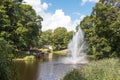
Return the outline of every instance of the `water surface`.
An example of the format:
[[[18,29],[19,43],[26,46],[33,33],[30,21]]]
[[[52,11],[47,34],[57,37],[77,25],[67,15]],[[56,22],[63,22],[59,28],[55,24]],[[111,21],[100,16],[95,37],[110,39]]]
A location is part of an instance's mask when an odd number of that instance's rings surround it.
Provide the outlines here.
[[[67,72],[76,67],[80,67],[82,65],[74,65],[61,63],[57,60],[53,60],[49,61],[45,62],[47,61],[40,62],[42,61],[20,61],[16,62],[18,69],[20,80],[60,80]]]

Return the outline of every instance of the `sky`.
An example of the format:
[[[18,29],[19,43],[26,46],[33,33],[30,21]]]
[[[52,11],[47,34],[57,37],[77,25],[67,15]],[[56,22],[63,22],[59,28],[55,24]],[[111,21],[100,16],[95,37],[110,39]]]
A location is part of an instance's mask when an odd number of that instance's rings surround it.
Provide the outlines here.
[[[94,4],[100,0],[24,0],[22,1],[26,3],[23,4],[27,4],[31,5],[38,15],[39,15],[43,18],[42,25],[42,31],[44,31],[50,29],[54,30],[55,29],[58,27],[65,27],[68,31],[73,30],[75,30],[75,28],[85,16],[90,15],[92,11],[92,8],[96,5]]]

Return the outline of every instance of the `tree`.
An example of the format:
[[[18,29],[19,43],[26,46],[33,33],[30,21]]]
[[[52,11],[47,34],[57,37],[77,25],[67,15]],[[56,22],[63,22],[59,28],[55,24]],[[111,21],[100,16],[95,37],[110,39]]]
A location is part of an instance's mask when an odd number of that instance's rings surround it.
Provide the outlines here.
[[[56,50],[66,49],[69,42],[72,38],[73,36],[74,31],[71,31],[67,32],[66,28],[62,27],[60,27],[56,28],[53,32],[52,30],[47,30],[41,33],[39,41],[39,46],[42,47],[45,45],[51,45],[55,48],[53,49]]]
[[[43,32],[42,32],[39,39],[39,47],[41,47],[45,45],[52,45],[52,40],[53,34],[52,30],[47,30]]]
[[[0,1],[0,15],[1,19],[0,20],[0,36],[6,40],[12,47],[13,49],[17,49],[22,50],[29,49],[31,47],[37,46],[39,38],[39,36],[41,32],[41,24],[42,18],[40,16],[36,15],[35,11],[34,11],[30,5],[22,4],[22,0],[4,0]]]
[[[53,48],[56,50],[60,50],[66,48],[64,45],[64,39],[66,35],[67,31],[67,29],[63,27],[59,27],[55,29],[53,33]]]
[[[74,32],[75,31],[70,31],[68,32],[67,32],[64,38],[64,43],[66,49],[68,44],[69,43],[73,36]]]
[[[78,27],[80,27],[80,25],[85,33],[85,37],[88,42],[89,46],[89,54],[93,54],[96,58],[111,57],[117,57],[115,56],[119,57],[120,55],[120,49],[118,45],[120,45],[120,42],[118,41],[120,38],[120,12],[119,14],[120,10],[120,1],[118,0],[100,0],[93,9],[93,10],[90,16],[85,17]]]
[[[16,78],[15,67],[13,66],[13,62],[12,60],[14,56],[13,54],[17,48],[17,50],[23,50],[31,48],[29,47],[33,47],[37,46],[39,38],[39,36],[41,32],[41,24],[42,18],[40,16],[36,15],[35,11],[34,11],[30,5],[22,4],[22,0],[0,0],[0,80],[17,80]]]
[[[17,80],[18,79],[16,69],[14,64],[13,63],[12,58],[13,60],[13,56],[12,52],[11,47],[4,39],[0,38],[0,80]]]
[[[33,10],[31,6],[27,5],[21,5],[20,8],[21,8],[21,12],[19,16],[18,22],[17,23],[18,27],[15,32],[15,35],[18,36],[17,39],[13,38],[17,41],[14,41],[18,43],[14,43],[17,45],[17,48],[23,48],[21,47],[25,48],[29,48],[28,49],[31,47],[34,47],[38,45],[38,43],[37,43],[39,39],[39,36],[41,32],[41,22],[42,18],[41,17],[36,15],[35,11]],[[20,19],[21,18],[23,19]]]

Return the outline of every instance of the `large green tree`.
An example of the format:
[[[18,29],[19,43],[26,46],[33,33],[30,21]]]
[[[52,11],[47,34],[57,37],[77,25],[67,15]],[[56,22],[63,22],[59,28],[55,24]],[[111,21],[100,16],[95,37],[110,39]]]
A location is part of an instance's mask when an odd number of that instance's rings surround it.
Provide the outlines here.
[[[17,46],[17,48],[22,48],[20,47],[27,48],[34,47],[38,45],[39,36],[41,32],[41,22],[42,18],[41,17],[36,15],[35,11],[33,10],[31,6],[27,5],[21,5],[20,7],[21,9],[19,17],[17,24],[18,27],[16,28],[14,38],[16,35],[16,39],[15,38],[12,40],[16,40],[14,42],[17,42],[15,43]]]
[[[64,37],[66,36],[67,30],[67,29],[63,27],[59,27],[55,29],[53,33],[53,45],[55,50],[58,50],[66,48],[64,46]]]
[[[53,33],[52,45],[53,45],[54,50],[59,50],[68,48],[67,47],[67,45],[72,38],[73,34],[73,31],[69,31],[69,33],[65,27],[59,27],[55,29]]]
[[[69,42],[72,38],[73,36],[74,31],[67,31],[67,29],[63,27],[59,27],[54,30],[55,31],[49,30],[43,31],[40,36],[39,43],[39,47],[43,47],[45,45],[49,45],[53,46],[54,50],[57,50],[66,49]]]
[[[41,32],[41,24],[42,18],[40,16],[36,15],[35,11],[34,11],[30,5],[22,4],[22,0],[0,0],[0,80],[17,80],[16,76],[15,67],[13,66],[13,62],[12,60],[14,56],[13,55],[14,50],[22,50],[29,49],[31,47],[37,46],[39,38],[39,36]]]
[[[39,39],[39,37],[41,30],[41,24],[42,18],[40,16],[36,15],[35,11],[33,10],[31,6],[26,4],[22,4],[22,0],[1,0],[0,3],[0,18],[1,16],[0,21],[0,37],[5,39],[12,47],[13,49],[24,50],[24,49],[32,47],[37,46],[38,43],[37,43]]]
[[[93,54],[96,58],[111,57],[119,57],[120,55],[120,49],[119,44],[120,46],[120,40],[119,42],[120,38],[120,1],[118,0],[101,0],[97,3],[96,3],[95,7],[94,7],[92,12],[90,16],[86,16],[81,23],[77,27],[81,26],[85,33],[85,37],[88,42],[89,46],[89,54]]]

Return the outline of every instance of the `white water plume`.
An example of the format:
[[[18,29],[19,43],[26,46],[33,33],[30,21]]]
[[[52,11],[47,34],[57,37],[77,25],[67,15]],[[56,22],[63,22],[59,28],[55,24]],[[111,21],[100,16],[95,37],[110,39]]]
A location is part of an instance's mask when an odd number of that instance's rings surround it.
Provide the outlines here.
[[[86,63],[87,59],[86,61],[86,53],[85,52],[87,48],[86,43],[84,39],[84,34],[81,28],[80,27],[78,31],[77,31],[68,45],[68,53],[67,57],[62,60],[64,63],[69,64],[85,63]]]

